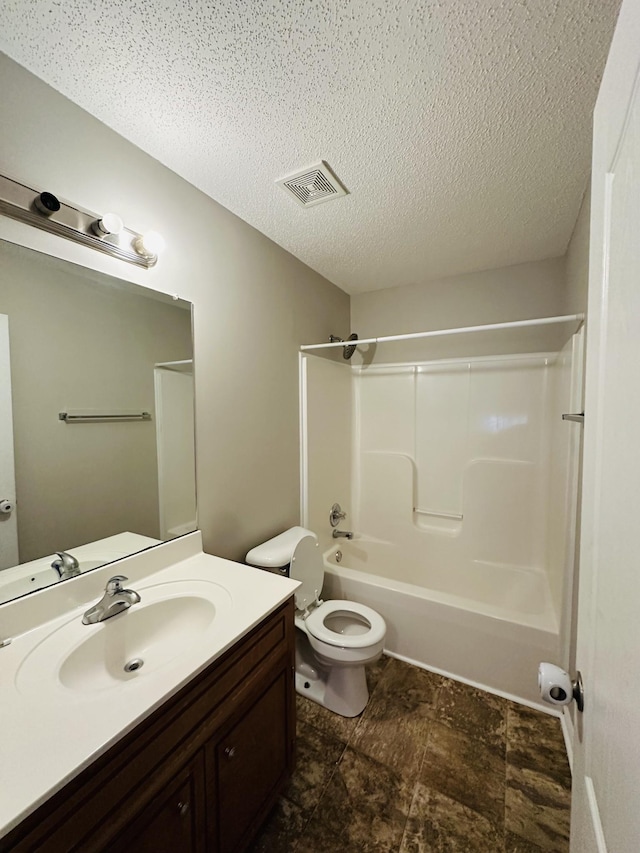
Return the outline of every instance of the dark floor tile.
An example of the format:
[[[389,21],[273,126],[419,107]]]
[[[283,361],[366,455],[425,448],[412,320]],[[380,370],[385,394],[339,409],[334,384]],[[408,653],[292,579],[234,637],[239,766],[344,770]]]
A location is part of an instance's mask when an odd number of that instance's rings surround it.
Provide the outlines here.
[[[338,851],[342,853],[397,850],[401,841],[412,797],[412,786],[397,773],[351,748],[347,748],[320,801],[316,810],[299,843],[298,850],[313,853],[324,851]]]
[[[371,696],[376,688],[382,675],[391,659],[383,654],[377,661],[367,666],[365,670],[368,689]]]
[[[548,776],[526,768],[519,768],[507,763],[507,783],[505,795],[505,830],[547,851],[558,853],[566,853],[569,849],[570,810],[571,801],[569,790],[556,782]]]
[[[507,832],[505,836],[505,853],[544,853],[544,849],[537,845],[510,832]]]
[[[571,775],[559,718],[510,702],[508,706],[507,719],[507,762],[516,767],[533,770],[548,776],[562,786],[570,790],[571,786]]]
[[[347,718],[330,711],[318,704],[297,694],[296,698],[297,718],[330,736],[345,743],[348,743],[361,717]]]
[[[333,835],[329,830],[304,836],[299,839],[295,848],[296,853],[395,853],[397,847],[390,848],[383,843],[371,838],[365,841],[353,841]]]
[[[299,720],[297,730],[297,754],[296,769],[284,793],[285,797],[305,811],[310,816],[318,801],[347,744]]]
[[[293,778],[250,851],[256,853],[444,853],[565,853],[569,848],[570,777],[561,730],[557,719],[393,659],[383,658],[367,671],[371,700],[360,718],[346,719],[298,696],[298,764]]]
[[[295,771],[282,796],[250,849],[250,853],[283,853],[294,850],[302,832],[309,821],[345,748],[345,743],[299,720],[297,726],[297,758]]]
[[[502,853],[504,846],[503,836],[495,827],[476,812],[453,800],[423,785],[418,782],[399,853]]]
[[[476,739],[495,750],[506,750],[506,732],[507,700],[457,681],[446,679],[439,694],[436,719],[446,725],[459,730]]]
[[[416,778],[424,752],[442,678],[429,672],[392,658],[387,665],[350,741],[351,746],[409,778]]]
[[[290,853],[294,851],[304,828],[308,822],[308,818],[300,807],[282,797],[273,808],[259,834],[247,851],[247,853]]]
[[[438,792],[476,812],[489,821],[501,834],[504,830],[505,788],[506,764],[501,750],[496,751],[481,741],[460,731],[438,723],[433,723],[429,736],[418,780],[426,787]]]
[[[348,743],[359,722],[361,715],[351,718],[347,718],[328,710],[322,706],[298,694],[296,694],[297,718],[344,742]],[[379,660],[366,667],[366,677],[370,696],[376,688],[378,683],[388,664],[390,659],[384,655]]]
[[[401,712],[419,712],[426,716],[432,717],[435,707],[439,689],[448,680],[441,676],[398,659],[390,658],[385,666],[375,691],[375,698],[385,697],[390,708],[396,708]]]

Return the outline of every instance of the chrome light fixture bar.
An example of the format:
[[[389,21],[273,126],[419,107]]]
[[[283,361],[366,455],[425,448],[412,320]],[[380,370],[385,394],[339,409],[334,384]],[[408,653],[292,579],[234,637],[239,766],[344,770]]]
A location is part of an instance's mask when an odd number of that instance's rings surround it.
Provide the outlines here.
[[[150,250],[147,236],[125,228],[120,217],[113,213],[96,214],[61,200],[50,192],[37,190],[7,176],[0,175],[0,213],[17,220],[105,253],[124,261],[146,268],[152,268],[156,263],[163,244],[162,238],[154,232]]]

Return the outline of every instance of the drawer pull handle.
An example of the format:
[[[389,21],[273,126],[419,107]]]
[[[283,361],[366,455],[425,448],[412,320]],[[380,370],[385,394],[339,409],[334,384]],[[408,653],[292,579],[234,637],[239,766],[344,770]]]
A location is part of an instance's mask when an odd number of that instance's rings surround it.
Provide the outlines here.
[[[228,759],[230,759],[234,757],[236,752],[236,748],[235,746],[233,747],[226,747],[224,751],[225,754]]]
[[[178,802],[178,810],[181,817],[185,817],[188,813],[190,809],[190,804],[187,800],[187,802]]]

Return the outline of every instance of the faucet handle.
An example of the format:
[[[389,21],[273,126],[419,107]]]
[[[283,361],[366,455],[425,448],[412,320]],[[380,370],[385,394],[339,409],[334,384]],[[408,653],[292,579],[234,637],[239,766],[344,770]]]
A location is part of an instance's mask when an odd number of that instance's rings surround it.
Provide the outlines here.
[[[336,528],[340,521],[346,518],[346,514],[338,503],[334,503],[331,509],[329,517],[330,524],[332,528]]]
[[[124,590],[123,584],[128,580],[128,577],[121,575],[116,575],[109,579],[106,586],[106,592],[111,595],[114,595]]]

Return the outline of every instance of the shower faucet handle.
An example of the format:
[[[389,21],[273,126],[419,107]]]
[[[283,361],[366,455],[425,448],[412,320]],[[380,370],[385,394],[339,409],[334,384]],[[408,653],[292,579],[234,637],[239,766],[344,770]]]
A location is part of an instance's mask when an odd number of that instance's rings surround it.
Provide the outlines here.
[[[330,524],[332,528],[337,527],[341,520],[346,519],[346,512],[343,511],[339,503],[334,503],[331,509],[329,517]]]

